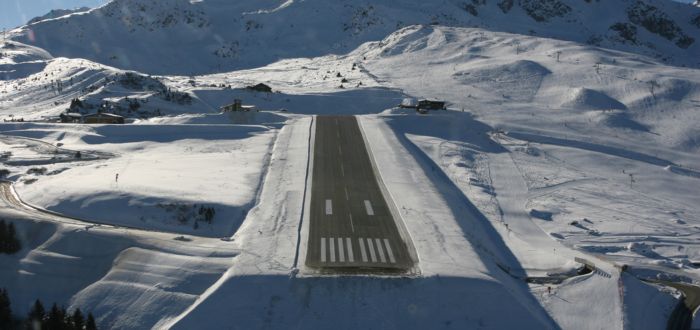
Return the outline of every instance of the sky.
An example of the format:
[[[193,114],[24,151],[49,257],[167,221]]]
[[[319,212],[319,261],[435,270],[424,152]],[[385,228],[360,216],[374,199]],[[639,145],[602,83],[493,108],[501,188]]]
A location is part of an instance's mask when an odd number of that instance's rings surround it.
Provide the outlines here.
[[[86,6],[87,7],[97,7],[109,1],[107,0],[0,0],[0,29],[10,29],[22,25],[32,18],[43,15],[54,9],[69,9]]]
[[[109,1],[107,0],[0,0],[0,29],[10,29],[22,25],[32,18],[43,15],[54,9],[68,9],[85,6],[90,7],[96,7]],[[694,0],[677,0],[677,1],[689,3]]]

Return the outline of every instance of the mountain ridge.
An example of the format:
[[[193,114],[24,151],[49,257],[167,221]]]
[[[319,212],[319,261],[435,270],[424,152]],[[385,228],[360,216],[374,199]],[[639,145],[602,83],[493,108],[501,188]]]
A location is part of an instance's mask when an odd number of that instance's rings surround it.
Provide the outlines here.
[[[260,67],[287,58],[312,57],[350,52],[365,42],[380,40],[403,27],[411,25],[441,25],[459,27],[479,27],[489,30],[538,36],[577,42],[654,57],[674,65],[700,67],[700,43],[693,37],[700,28],[700,9],[688,11],[688,5],[662,0],[618,0],[614,2],[559,0],[550,1],[536,0],[452,0],[425,2],[410,0],[373,2],[353,1],[244,1],[233,3],[220,0],[171,0],[156,2],[141,0],[113,0],[106,5],[80,14],[36,22],[11,32],[14,40],[43,48],[55,56],[89,59],[110,66],[152,74],[171,75],[196,75]]]

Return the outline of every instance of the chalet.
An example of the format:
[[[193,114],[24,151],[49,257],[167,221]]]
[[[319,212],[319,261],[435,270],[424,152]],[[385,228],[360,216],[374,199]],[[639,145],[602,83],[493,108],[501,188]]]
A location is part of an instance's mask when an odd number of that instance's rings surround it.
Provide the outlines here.
[[[64,123],[81,123],[83,118],[82,114],[74,112],[67,112],[65,113],[61,113],[59,116],[61,122]]]
[[[422,100],[418,101],[417,109],[432,110],[445,110],[446,108],[446,102],[444,101],[434,101],[423,99],[425,100]]]
[[[220,111],[223,112],[249,111],[256,110],[254,105],[244,105],[242,104],[242,100],[238,99],[234,99],[234,103],[226,105],[220,107]]]
[[[83,116],[83,122],[87,124],[124,124],[125,122],[124,117],[115,114],[109,113],[94,113],[96,114],[91,114]]]
[[[261,83],[258,84],[253,86],[250,86],[246,87],[246,89],[259,92],[265,92],[270,93],[272,92],[272,88],[269,86],[265,84]]]

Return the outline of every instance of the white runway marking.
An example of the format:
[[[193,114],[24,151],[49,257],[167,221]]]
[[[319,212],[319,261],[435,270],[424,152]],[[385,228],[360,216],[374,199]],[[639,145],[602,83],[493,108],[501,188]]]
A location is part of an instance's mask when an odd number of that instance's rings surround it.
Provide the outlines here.
[[[326,238],[324,237],[322,238],[321,239],[321,262],[326,262]]]
[[[329,238],[330,254],[330,262],[335,262],[335,249],[334,238]]]
[[[359,238],[359,242],[361,255],[363,263],[368,261],[365,247],[364,243],[363,238]]]
[[[354,254],[353,252],[351,238],[347,237],[346,240],[348,254],[348,258],[349,262],[354,262]]]
[[[367,240],[368,246],[370,253],[370,257],[373,263],[377,261],[373,245],[373,242],[371,238],[368,238]]]
[[[350,223],[352,232],[354,233],[355,232],[354,228],[354,224],[352,216],[352,214],[349,214]]]
[[[371,204],[369,200],[365,200],[364,202],[366,209],[367,213],[369,216],[373,216],[374,214],[374,212]]]
[[[342,163],[340,165],[341,171],[341,175],[344,176],[345,176],[344,167]]]
[[[384,239],[384,241],[388,256],[391,263],[396,263],[395,256],[394,258],[393,252],[390,246],[389,241],[388,239]]]
[[[345,197],[346,195],[346,200],[349,200],[349,196],[347,188],[347,186],[344,187]]]
[[[375,240],[376,244],[380,259],[382,263],[386,263],[386,258],[382,247],[382,243],[380,239],[378,238],[376,239]]]
[[[340,144],[339,143],[338,148],[339,154],[342,155],[342,149]]]
[[[338,238],[337,242],[338,242],[339,260],[339,262],[345,262],[344,246],[342,238]]]
[[[329,199],[327,199],[325,205],[325,209],[326,215],[332,215],[332,201]]]

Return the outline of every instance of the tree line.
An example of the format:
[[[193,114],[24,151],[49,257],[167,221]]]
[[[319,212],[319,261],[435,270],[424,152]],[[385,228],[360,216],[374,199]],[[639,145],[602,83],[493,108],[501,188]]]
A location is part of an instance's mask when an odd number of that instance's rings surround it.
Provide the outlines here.
[[[52,306],[50,310],[46,311],[40,300],[36,300],[25,321],[15,319],[12,314],[10,299],[6,289],[2,288],[0,291],[0,329],[15,329],[38,330],[97,330],[96,323],[92,313],[88,313],[86,317],[80,309],[76,308],[71,314],[63,307],[59,307],[55,302]]]
[[[13,254],[21,250],[21,243],[17,235],[14,223],[10,222],[9,224],[5,222],[5,220],[0,219],[0,253]]]

